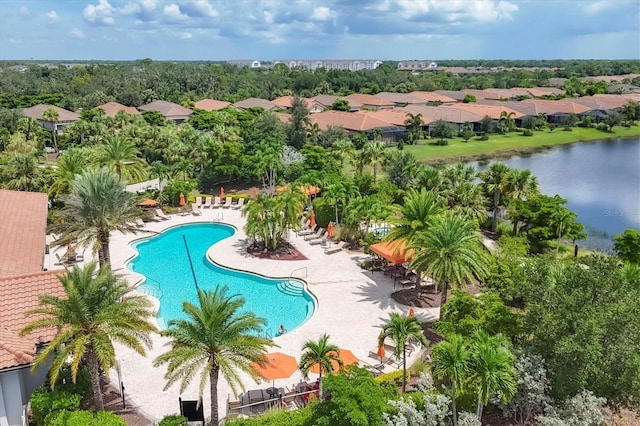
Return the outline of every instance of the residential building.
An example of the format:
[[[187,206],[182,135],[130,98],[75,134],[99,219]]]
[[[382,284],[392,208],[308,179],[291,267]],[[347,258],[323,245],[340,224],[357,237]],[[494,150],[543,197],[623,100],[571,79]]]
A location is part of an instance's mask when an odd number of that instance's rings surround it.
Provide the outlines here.
[[[424,91],[414,91],[407,94],[410,96],[422,100],[425,104],[431,103],[435,103],[447,105],[448,104],[453,104],[458,102],[458,98],[453,97],[439,91],[432,92]],[[465,97],[463,93],[461,99]]]
[[[270,101],[276,104],[280,108],[286,110],[290,110],[293,100],[293,96],[283,96]],[[305,102],[310,113],[314,113],[321,112],[326,108],[316,100],[308,98],[302,98]]]
[[[193,111],[175,103],[159,100],[137,107],[140,111],[158,111],[165,119],[174,121],[178,124],[187,120]]]
[[[363,106],[361,103],[354,100],[349,101],[346,97],[342,97],[331,95],[317,95],[309,99],[317,102],[325,109],[331,108],[333,104],[336,100],[346,100],[349,104],[351,111],[356,111],[360,110]]]
[[[473,124],[478,123],[482,120],[483,116],[464,110],[448,107],[436,106],[406,105],[408,106],[398,109],[415,114],[419,113],[436,121],[441,120],[448,122],[456,131],[461,130],[463,124],[468,121]]]
[[[383,63],[381,60],[371,59],[338,60],[325,59],[323,60],[296,60],[293,59],[289,60],[277,60],[273,61],[273,65],[281,63],[286,65],[291,69],[295,68],[313,71],[322,68],[329,70],[344,70],[353,71],[370,70],[378,68]]]
[[[119,103],[115,102],[109,102],[102,105],[97,106],[97,108],[104,110],[106,115],[110,117],[115,117],[118,112],[123,111],[126,113],[133,115],[138,115],[141,113],[134,107],[128,107]]]
[[[343,127],[351,135],[363,132],[371,132],[375,129],[379,129],[382,139],[391,143],[404,136],[406,129],[400,126],[396,126],[367,114],[353,113],[329,110],[321,113],[310,114],[309,118],[312,124],[317,124],[319,129],[325,131],[331,126],[336,126]]]
[[[344,98],[349,101],[350,105],[353,102],[361,104],[363,109],[364,108],[376,110],[385,109],[392,109],[397,105],[393,102],[373,95],[365,94],[354,93],[349,95]]]
[[[405,123],[409,117],[407,111],[399,109],[386,109],[382,110],[374,111],[362,110],[355,113],[356,114],[363,114],[376,119],[387,123],[390,125],[406,127]],[[421,116],[421,120],[423,124],[423,127],[436,120],[427,116]]]
[[[258,98],[247,98],[249,99],[242,100],[233,104],[234,107],[240,109],[262,108],[266,111],[270,111],[272,110],[279,109],[279,106],[272,102],[264,99]]]
[[[409,61],[402,61],[397,64],[397,69],[403,71],[438,71],[438,64],[433,61],[423,61],[411,60]]]
[[[210,99],[203,99],[195,102],[194,107],[195,109],[199,109],[207,111],[211,111],[218,110],[225,108],[232,104],[229,102],[222,101]]]
[[[373,96],[392,102],[396,106],[404,106],[410,104],[426,105],[427,101],[411,95],[412,94],[389,92],[380,92]]]
[[[80,119],[80,115],[76,113],[56,106],[43,104],[39,104],[32,107],[26,108],[22,110],[24,116],[36,119],[43,128],[54,131],[58,134],[62,134],[64,127]],[[49,121],[44,118],[45,111],[50,109],[53,109],[58,115],[57,121],[53,122]]]

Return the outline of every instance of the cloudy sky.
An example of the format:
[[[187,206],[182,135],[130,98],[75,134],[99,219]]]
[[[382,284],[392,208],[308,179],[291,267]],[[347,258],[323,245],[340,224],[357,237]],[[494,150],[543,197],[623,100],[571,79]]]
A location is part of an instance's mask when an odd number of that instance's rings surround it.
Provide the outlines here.
[[[124,60],[150,58],[157,60],[302,59],[330,58],[339,59],[552,59],[557,58],[640,59],[640,6],[637,0],[137,0],[0,0],[0,59],[73,59]]]

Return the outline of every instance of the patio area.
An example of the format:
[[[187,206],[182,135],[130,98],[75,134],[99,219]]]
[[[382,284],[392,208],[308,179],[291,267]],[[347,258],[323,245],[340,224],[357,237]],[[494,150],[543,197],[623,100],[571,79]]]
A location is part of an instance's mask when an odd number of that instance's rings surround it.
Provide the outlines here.
[[[344,251],[329,255],[324,252],[325,247],[310,244],[292,232],[289,241],[308,259],[292,261],[261,259],[248,255],[246,251],[247,240],[243,228],[245,221],[239,210],[201,209],[202,215],[171,215],[171,219],[157,222],[147,222],[137,235],[113,234],[111,240],[111,257],[113,269],[122,275],[135,287],[144,277],[125,269],[126,262],[134,256],[136,252],[129,246],[132,241],[177,225],[202,222],[219,222],[233,225],[238,230],[233,236],[219,242],[209,249],[207,256],[219,265],[278,278],[296,277],[304,280],[317,302],[316,311],[312,318],[296,329],[274,338],[275,347],[269,350],[285,353],[299,360],[303,343],[308,340],[316,340],[324,333],[330,334],[330,342],[341,348],[348,349],[361,361],[363,366],[381,364],[374,356],[378,348],[377,338],[391,311],[408,315],[409,307],[398,304],[391,297],[394,287],[394,277],[362,269],[358,264],[370,257],[364,253]],[[164,368],[153,368],[152,360],[168,349],[164,346],[168,339],[154,334],[152,347],[145,358],[126,348],[116,347],[126,395],[148,418],[159,421],[164,415],[179,413],[178,397],[184,400],[197,399],[197,383],[193,383],[180,395],[178,384],[165,391]],[[221,377],[218,388],[218,398],[221,418],[226,415],[227,400],[237,400],[225,379]],[[275,388],[294,389],[304,377],[297,370],[290,378],[275,381]],[[438,308],[424,309],[414,308],[415,315],[422,321],[432,321],[438,317]],[[263,381],[259,384],[245,374],[241,377],[246,390],[272,387],[272,382]],[[205,416],[210,416],[208,386],[204,394]],[[420,351],[415,349],[407,359],[408,366],[420,356]],[[51,264],[51,270],[57,261],[54,252],[44,260]],[[382,366],[381,372],[388,372],[397,368],[393,363]],[[90,261],[92,257],[88,249],[80,263]],[[309,380],[314,381],[318,375],[310,374]],[[111,379],[117,381],[117,375],[112,371]],[[387,347],[387,357],[391,353]]]

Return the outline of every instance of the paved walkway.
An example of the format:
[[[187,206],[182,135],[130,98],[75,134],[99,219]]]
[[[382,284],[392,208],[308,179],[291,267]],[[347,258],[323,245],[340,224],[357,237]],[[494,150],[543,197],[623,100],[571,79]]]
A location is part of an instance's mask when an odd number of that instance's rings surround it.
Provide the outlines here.
[[[345,251],[330,255],[325,254],[323,247],[310,245],[300,237],[291,232],[290,241],[308,260],[288,261],[258,259],[247,255],[245,249],[247,242],[243,228],[245,221],[238,210],[220,209],[203,209],[203,216],[173,215],[170,220],[148,223],[137,236],[117,234],[112,235],[111,248],[112,265],[114,270],[123,275],[135,286],[143,277],[125,269],[126,262],[134,256],[135,252],[130,246],[131,241],[143,237],[145,232],[160,232],[172,226],[189,223],[211,222],[222,214],[222,222],[235,226],[238,230],[233,236],[217,243],[209,249],[208,256],[219,265],[253,272],[272,277],[288,277],[292,274],[307,281],[309,291],[317,298],[316,311],[312,318],[300,327],[273,340],[277,346],[271,349],[291,355],[299,359],[303,343],[308,340],[315,340],[325,333],[330,334],[330,341],[342,348],[351,350],[359,359],[374,365],[377,361],[368,357],[369,351],[377,351],[377,338],[383,325],[388,319],[391,312],[408,313],[408,308],[397,303],[390,296],[393,291],[393,280],[381,273],[364,270],[357,264],[368,257],[362,253]],[[117,347],[117,356],[120,361],[127,395],[146,416],[152,419],[159,420],[165,415],[179,412],[178,398],[197,399],[197,383],[193,383],[181,395],[178,384],[163,392],[165,368],[154,368],[151,361],[166,350],[166,340],[156,334],[153,338],[153,347],[144,358],[126,348]],[[225,379],[221,378],[218,388],[218,397],[221,417],[226,414],[226,400],[232,392]],[[422,321],[430,321],[438,318],[438,308],[425,309],[414,309],[417,317]],[[269,387],[267,383],[256,384],[251,378],[243,374],[242,379],[246,390]],[[303,377],[297,371],[291,378],[276,381],[277,387],[292,386]],[[205,417],[210,415],[208,384],[204,396]],[[419,351],[415,351],[408,360],[408,366],[418,357]]]

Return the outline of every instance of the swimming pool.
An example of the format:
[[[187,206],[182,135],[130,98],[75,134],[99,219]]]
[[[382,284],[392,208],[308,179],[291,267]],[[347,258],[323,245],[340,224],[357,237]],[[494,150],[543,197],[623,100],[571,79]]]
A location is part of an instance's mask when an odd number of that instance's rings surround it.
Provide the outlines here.
[[[197,305],[197,296],[194,275],[200,288],[204,290],[212,290],[218,285],[225,285],[229,287],[228,295],[240,294],[246,301],[243,309],[266,319],[265,332],[275,337],[281,324],[289,331],[300,326],[310,318],[315,310],[315,300],[306,289],[305,283],[297,279],[273,279],[247,272],[228,269],[212,263],[205,254],[213,244],[233,235],[235,231],[233,227],[227,225],[199,223],[173,227],[157,235],[134,242],[131,246],[139,253],[127,263],[127,269],[143,275],[147,278],[138,289],[160,299],[159,322],[161,327],[166,328],[167,320],[187,318],[182,311],[182,305],[185,300]],[[193,275],[191,270],[186,246],[193,262]]]

